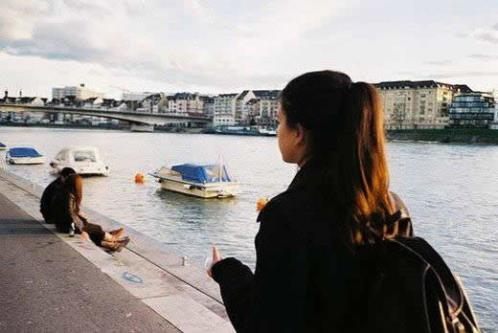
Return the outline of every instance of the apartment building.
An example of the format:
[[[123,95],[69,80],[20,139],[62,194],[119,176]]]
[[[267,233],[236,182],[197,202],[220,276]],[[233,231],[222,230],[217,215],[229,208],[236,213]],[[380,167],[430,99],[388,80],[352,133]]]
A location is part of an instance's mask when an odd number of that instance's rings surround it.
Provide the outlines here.
[[[191,93],[184,92],[178,93],[167,97],[167,112],[178,114],[189,114],[187,113],[201,114],[203,113],[204,105],[203,107],[204,101],[198,93]]]
[[[383,103],[385,115],[385,125],[387,129],[443,128],[449,126],[449,108],[454,95],[460,93],[473,92],[467,85],[455,85],[428,80],[426,81],[388,81],[374,84],[379,90]]]
[[[167,98],[164,93],[159,93],[150,95],[140,102],[138,106],[135,110],[136,112],[149,113],[159,113],[163,112],[167,107],[167,102],[168,104]]]
[[[490,128],[494,121],[495,115],[495,99],[491,93],[477,92],[470,93],[466,93],[455,95],[451,104],[449,113],[450,119],[449,126],[453,128]]]
[[[259,101],[258,105],[259,107],[258,116],[255,117],[255,120],[258,125],[275,127],[277,123],[278,99],[281,90],[254,90],[253,92],[256,97]]]
[[[201,99],[203,103],[203,112],[202,110],[203,115],[209,117],[213,117],[214,113],[214,97],[208,96],[200,96]]]
[[[247,123],[250,125],[256,125],[257,123],[257,119],[260,119],[261,109],[260,104],[260,100],[257,98],[253,98],[248,101],[244,106],[244,112],[247,116]]]
[[[152,92],[133,92],[127,91],[129,92],[123,92],[122,95],[122,100],[125,101],[134,101],[139,102],[145,99],[146,97],[157,94],[158,93]]]
[[[104,98],[104,93],[94,91],[87,88],[83,82],[78,86],[68,86],[61,88],[55,88],[57,87],[52,88],[52,99],[61,100],[67,98],[71,98],[79,101],[86,100],[90,98]]]
[[[228,94],[221,94],[214,97],[214,107],[213,124],[214,126],[227,125],[235,125],[235,117],[236,101],[239,94],[235,93]]]
[[[245,90],[237,96],[235,104],[235,110],[234,115],[235,119],[235,123],[239,124],[248,125],[250,121],[249,116],[248,110],[246,106],[249,101],[257,98],[253,91],[249,90]]]

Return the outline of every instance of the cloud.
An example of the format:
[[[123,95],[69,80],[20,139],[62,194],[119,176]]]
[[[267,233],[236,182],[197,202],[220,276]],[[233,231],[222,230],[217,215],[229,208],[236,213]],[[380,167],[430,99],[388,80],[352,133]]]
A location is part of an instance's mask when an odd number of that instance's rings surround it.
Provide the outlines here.
[[[493,77],[498,76],[498,71],[454,71],[450,72],[442,72],[425,75],[423,76],[425,77],[436,78],[456,78],[477,77]]]
[[[281,51],[288,44],[296,45],[304,34],[318,28],[330,19],[337,7],[329,1],[321,0],[311,3],[294,0],[289,1],[279,0],[253,6],[255,11],[235,18],[225,14],[221,18],[213,7],[209,7],[207,1],[197,0],[184,0],[179,2],[145,1],[122,1],[116,2],[71,0],[7,1],[0,16],[0,50],[14,56],[36,56],[48,59],[99,64],[123,72],[172,83],[213,84],[227,87],[236,83],[249,84],[264,80],[281,83],[282,75],[262,60]]]
[[[483,28],[475,29],[470,35],[474,38],[481,41],[488,42],[486,43],[498,44],[498,23],[493,26],[494,27],[488,28]]]
[[[424,63],[429,65],[440,66],[444,66],[452,64],[452,60],[428,60],[430,61],[425,61]]]
[[[396,17],[402,22],[406,13],[398,17],[386,0],[376,3],[375,8],[389,8],[373,15],[369,7],[356,0],[316,0],[312,1],[292,0],[240,0],[235,3],[231,1],[187,0],[2,0],[0,15],[0,62],[4,68],[6,59],[32,59],[22,64],[39,63],[36,59],[46,60],[55,65],[31,71],[34,77],[51,76],[54,68],[65,68],[68,81],[85,82],[90,86],[92,80],[102,86],[116,77],[122,87],[125,81],[132,86],[156,87],[163,84],[165,88],[204,91],[204,87],[220,92],[248,88],[279,88],[293,76],[309,70],[328,68],[344,70],[354,77],[382,80],[401,71],[414,73],[411,77],[419,76],[425,67],[432,71],[447,72],[451,69],[472,71],[477,61],[489,61],[493,59],[475,57],[466,64],[460,58],[458,68],[454,61],[446,60],[453,54],[467,54],[469,49],[476,54],[493,54],[498,24],[480,29],[465,29],[466,40],[445,37],[443,42],[435,38],[420,40],[419,34],[414,34],[410,25],[399,24],[392,30],[391,18]],[[448,18],[428,13],[426,21],[421,20],[415,31],[431,30],[433,22],[443,25]],[[87,68],[101,68],[105,74],[89,73]],[[5,82],[18,80],[13,71],[9,71],[11,78],[5,78]],[[429,48],[433,57],[425,62]],[[476,39],[484,42],[469,46]]]
[[[487,54],[471,54],[467,56],[469,57],[469,58],[481,60],[498,60],[498,56],[497,54],[493,55]]]

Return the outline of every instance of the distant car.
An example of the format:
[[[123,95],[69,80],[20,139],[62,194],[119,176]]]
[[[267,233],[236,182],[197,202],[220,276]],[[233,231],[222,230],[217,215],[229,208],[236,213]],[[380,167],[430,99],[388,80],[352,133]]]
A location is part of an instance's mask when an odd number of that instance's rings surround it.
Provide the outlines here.
[[[6,161],[10,164],[28,165],[37,164],[43,164],[45,161],[45,157],[32,147],[12,147],[7,151],[6,156]]]
[[[109,176],[109,168],[101,159],[98,149],[94,147],[68,147],[63,149],[62,149],[50,163],[53,173],[59,173],[63,168],[68,167],[73,168],[79,175],[96,175]]]

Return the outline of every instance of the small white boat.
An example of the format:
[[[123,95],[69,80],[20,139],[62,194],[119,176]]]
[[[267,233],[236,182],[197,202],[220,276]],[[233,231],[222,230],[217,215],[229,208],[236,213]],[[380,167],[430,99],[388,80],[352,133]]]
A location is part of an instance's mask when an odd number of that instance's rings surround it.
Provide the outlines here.
[[[259,128],[259,132],[261,135],[268,136],[276,136],[277,134],[276,130],[275,129],[265,128]]]
[[[43,164],[46,158],[33,148],[29,147],[13,147],[8,150],[6,154],[6,161],[10,164],[26,165]]]
[[[50,163],[52,169],[52,173],[58,174],[63,168],[68,167],[73,168],[79,175],[98,175],[109,176],[109,168],[101,159],[98,149],[94,147],[69,147],[62,149]]]
[[[163,189],[192,196],[202,198],[225,198],[234,196],[238,194],[239,186],[239,182],[231,180],[224,165],[209,165],[187,164],[180,164],[169,168],[163,167],[150,175],[157,178]]]

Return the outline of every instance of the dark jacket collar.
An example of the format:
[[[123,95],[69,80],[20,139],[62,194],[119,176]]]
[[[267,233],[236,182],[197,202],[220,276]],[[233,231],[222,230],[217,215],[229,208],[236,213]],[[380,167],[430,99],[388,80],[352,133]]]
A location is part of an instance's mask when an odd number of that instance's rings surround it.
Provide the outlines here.
[[[300,167],[297,173],[288,187],[288,191],[299,189],[305,187],[311,183],[319,176],[320,170],[320,165],[317,160],[312,158],[305,163],[302,167]]]

